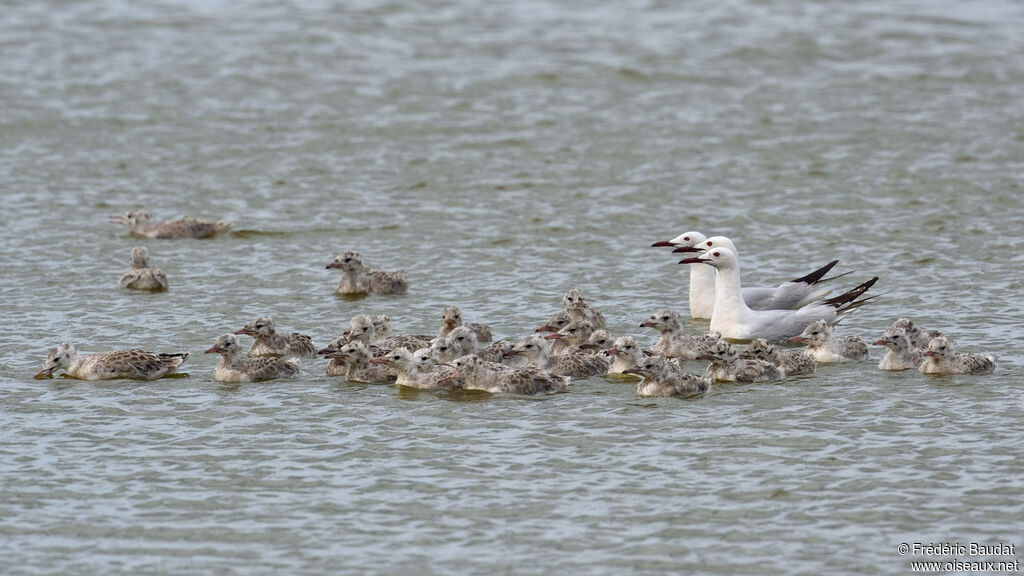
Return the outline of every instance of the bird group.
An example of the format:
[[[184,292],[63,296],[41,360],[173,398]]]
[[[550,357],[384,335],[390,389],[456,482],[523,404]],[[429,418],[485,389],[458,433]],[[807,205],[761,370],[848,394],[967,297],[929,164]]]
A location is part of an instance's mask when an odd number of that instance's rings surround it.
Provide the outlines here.
[[[262,317],[217,339],[205,352],[222,356],[213,377],[220,382],[255,382],[297,376],[300,358],[324,357],[328,362],[324,373],[363,383],[391,383],[414,388],[444,390],[483,390],[488,392],[533,395],[566,392],[572,379],[606,375],[617,380],[641,378],[636,389],[637,396],[697,397],[706,393],[714,382],[769,382],[814,372],[818,364],[869,359],[868,343],[856,336],[837,336],[834,329],[841,318],[875,298],[863,296],[879,278],[874,277],[832,298],[826,283],[846,275],[826,276],[838,262],[833,261],[803,277],[773,287],[753,288],[741,286],[738,250],[727,237],[688,232],[670,240],[652,244],[695,255],[679,261],[690,266],[689,309],[691,317],[710,320],[708,333],[685,334],[681,314],[671,309],[659,309],[638,325],[658,331],[658,340],[646,350],[633,335],[612,336],[603,314],[588,302],[577,287],[566,291],[560,309],[532,333],[517,339],[493,342],[492,329],[484,324],[463,322],[460,310],[453,305],[442,310],[440,328],[436,334],[393,334],[390,318],[386,314],[353,316],[344,332],[319,350],[307,334],[279,332],[272,317]],[[903,317],[892,324],[874,344],[888,349],[878,365],[881,370],[917,369],[926,374],[983,374],[996,370],[994,356],[958,353],[951,339],[939,333],[920,330]],[[157,354],[140,350],[118,350],[80,356],[67,342],[52,349],[38,377],[49,376],[62,367],[70,377],[86,379],[131,378],[150,380],[172,373],[189,357],[189,353]],[[340,253],[325,267],[343,271],[335,292],[341,295],[406,294],[409,285],[404,271],[386,272],[367,267],[356,250]],[[191,219],[154,223],[146,211],[131,211],[111,219],[131,227],[134,234],[154,238],[211,237],[232,224]],[[148,251],[142,246],[132,250],[132,270],[121,279],[122,287],[150,290],[167,290],[167,280],[162,271],[148,267]],[[687,362],[707,362],[702,374],[685,371]],[[251,336],[255,340],[247,352],[242,351],[238,336]]]

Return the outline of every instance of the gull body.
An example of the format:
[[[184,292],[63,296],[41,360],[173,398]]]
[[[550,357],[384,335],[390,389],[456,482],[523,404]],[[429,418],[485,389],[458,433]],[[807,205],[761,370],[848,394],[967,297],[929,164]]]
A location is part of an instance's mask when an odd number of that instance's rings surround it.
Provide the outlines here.
[[[250,335],[256,340],[248,352],[249,356],[282,356],[314,357],[317,353],[317,349],[313,344],[311,337],[298,333],[277,333],[274,320],[269,317],[260,317],[233,333],[237,335]]]
[[[199,239],[212,237],[230,228],[232,223],[224,221],[212,222],[194,218],[166,221],[154,221],[147,210],[132,210],[124,213],[111,216],[111,222],[129,227],[134,235],[148,238],[165,239],[195,238]]]
[[[43,369],[37,373],[36,377],[49,376],[59,369],[64,369],[67,376],[85,380],[125,379],[155,380],[173,372],[190,356],[189,352],[168,354],[150,352],[138,349],[115,350],[91,354],[79,354],[76,348],[68,343],[62,343],[49,351]]]
[[[352,295],[375,294],[387,295],[404,294],[408,291],[408,283],[404,271],[395,271],[391,272],[375,270],[365,265],[360,254],[354,250],[349,250],[337,255],[333,261],[325,267],[329,269],[341,269],[343,275],[336,288],[336,293],[342,295]]]
[[[844,314],[866,303],[871,298],[857,299],[877,281],[877,277],[871,279],[849,291],[834,298],[809,304],[795,310],[752,310],[744,301],[741,295],[740,272],[738,260],[734,252],[726,248],[715,248],[703,252],[699,257],[683,259],[681,263],[703,262],[717,268],[715,309],[711,319],[710,328],[729,340],[747,341],[762,337],[771,342],[786,340],[801,333],[805,327],[815,321],[823,319],[833,324]]]
[[[254,357],[242,355],[238,344],[235,335],[229,333],[221,336],[212,347],[206,350],[207,354],[217,353],[222,357],[213,374],[214,380],[221,382],[255,382],[294,377],[299,373],[299,367],[298,360],[294,358],[286,360],[270,356],[260,356]]]
[[[976,375],[992,373],[996,368],[996,360],[994,356],[971,353],[961,353],[957,352],[953,341],[943,335],[931,339],[927,349],[924,353],[925,358],[919,367],[919,371],[926,374],[972,374]]]
[[[884,346],[888,349],[878,365],[879,369],[887,371],[899,371],[918,368],[924,359],[924,351],[913,346],[905,331],[901,328],[888,328],[881,337],[872,344]]]
[[[161,269],[150,266],[148,250],[145,246],[137,246],[132,248],[131,257],[131,269],[122,276],[119,283],[120,288],[150,291],[165,291],[169,289],[169,284],[166,273]]]
[[[869,351],[867,345],[860,337],[854,336],[837,337],[833,326],[824,320],[818,320],[808,325],[799,335],[787,339],[789,343],[806,345],[805,352],[813,358],[817,363],[833,363],[849,361],[860,361],[869,359]]]
[[[660,356],[654,356],[644,359],[638,366],[628,369],[625,373],[639,376],[643,379],[637,386],[636,395],[644,397],[667,397],[690,398],[702,395],[710,389],[713,380],[708,377],[691,374],[684,371],[673,362]]]

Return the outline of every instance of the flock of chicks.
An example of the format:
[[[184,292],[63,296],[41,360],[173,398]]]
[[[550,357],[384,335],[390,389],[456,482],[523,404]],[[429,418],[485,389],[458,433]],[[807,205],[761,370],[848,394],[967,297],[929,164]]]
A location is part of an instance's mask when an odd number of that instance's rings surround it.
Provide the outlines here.
[[[308,335],[278,332],[272,318],[259,318],[233,333],[224,334],[206,352],[222,355],[213,377],[220,382],[251,382],[293,377],[300,372],[299,358],[321,356],[329,360],[325,374],[363,383],[392,383],[420,389],[469,390],[531,395],[565,392],[571,379],[601,375],[641,377],[636,391],[639,396],[695,397],[706,393],[714,382],[767,382],[815,372],[816,364],[869,359],[868,344],[858,337],[836,337],[832,323],[819,319],[785,342],[803,347],[780,347],[763,338],[752,339],[742,351],[715,331],[700,335],[685,335],[679,312],[659,310],[639,325],[657,330],[661,335],[654,347],[644,350],[634,336],[614,337],[605,327],[604,316],[584,299],[578,288],[566,292],[561,310],[533,333],[515,342],[494,341],[489,326],[463,322],[458,307],[445,308],[438,334],[393,335],[389,316],[357,315],[350,320],[349,329],[319,350]],[[957,353],[952,342],[940,333],[919,330],[910,320],[901,317],[874,344],[888,348],[878,367],[883,370],[917,369],[923,373],[989,373],[996,368],[992,356]],[[175,371],[190,353],[160,354],[138,350],[118,350],[82,356],[66,342],[51,350],[38,377],[49,376],[62,367],[70,377],[94,380],[116,378],[157,379]],[[344,272],[335,292],[342,294],[404,294],[409,288],[404,273],[373,270],[366,266],[357,252],[350,250],[338,255],[326,268]],[[111,220],[129,226],[134,234],[151,238],[208,238],[231,227],[231,223],[189,219],[154,223],[145,211],[132,211]],[[132,269],[121,279],[121,287],[146,290],[167,290],[166,273],[148,266],[148,253],[143,246],[132,250]],[[686,361],[708,361],[707,371],[700,375],[683,370]],[[246,335],[256,340],[247,352],[243,352],[237,336]]]

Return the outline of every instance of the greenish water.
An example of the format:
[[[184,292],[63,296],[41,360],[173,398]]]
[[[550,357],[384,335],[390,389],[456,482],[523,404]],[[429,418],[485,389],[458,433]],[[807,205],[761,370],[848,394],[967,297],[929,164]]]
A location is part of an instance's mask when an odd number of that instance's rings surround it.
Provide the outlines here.
[[[409,573],[618,574],[909,573],[911,557],[896,552],[900,542],[1024,543],[1024,403],[1020,388],[1024,146],[1024,9],[1015,4],[739,2],[665,2],[357,3],[21,3],[0,13],[0,186],[4,200],[0,274],[1,455],[0,571],[12,574],[126,573],[221,574]],[[687,271],[668,252],[647,247],[687,230],[731,236],[741,249],[745,282],[764,285],[802,275],[836,257],[854,280],[879,275],[879,299],[840,324],[841,332],[873,340],[900,315],[952,335],[961,349],[998,353],[1000,370],[987,377],[937,377],[877,371],[877,360],[832,366],[782,384],[720,386],[698,401],[637,399],[632,385],[602,378],[574,381],[570,393],[541,400],[413,392],[326,377],[322,360],[307,361],[295,381],[228,387],[211,380],[216,358],[200,354],[219,336],[265,314],[324,345],[357,313],[388,313],[400,332],[434,332],[448,304],[510,339],[530,332],[556,310],[567,288],[578,285],[616,332],[656,340],[639,322],[663,306],[686,312]],[[191,351],[184,377],[148,383],[32,379],[50,347],[67,339],[86,351],[137,346],[165,352]],[[412,287],[406,296],[347,300],[332,294],[339,276],[324,267],[336,253],[357,248],[373,267],[406,270]],[[161,216],[234,220],[235,232],[212,240],[157,241],[131,238],[107,216],[137,206]],[[167,294],[136,294],[116,287],[134,244],[143,244],[171,280]]]

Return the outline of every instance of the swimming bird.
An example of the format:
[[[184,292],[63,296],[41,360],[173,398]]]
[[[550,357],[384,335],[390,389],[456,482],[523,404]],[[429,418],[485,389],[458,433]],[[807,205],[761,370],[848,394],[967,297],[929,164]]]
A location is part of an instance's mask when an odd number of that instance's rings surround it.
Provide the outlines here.
[[[373,339],[375,342],[385,340],[392,336],[392,323],[390,317],[385,314],[380,314],[369,317],[373,325]]]
[[[394,381],[397,376],[394,370],[385,365],[371,363],[372,356],[369,348],[362,341],[352,341],[344,344],[334,351],[326,352],[325,357],[331,359],[325,373],[330,376],[345,376],[350,382],[371,383],[386,383]]]
[[[116,350],[90,354],[79,354],[76,348],[68,343],[62,343],[49,351],[43,369],[36,374],[36,378],[52,375],[57,369],[63,369],[68,376],[85,380],[126,379],[155,380],[173,372],[191,355],[187,352],[181,353],[155,353],[137,349]]]
[[[578,349],[592,353],[601,353],[606,351],[614,345],[614,338],[609,330],[602,328],[593,331],[589,336],[585,342],[580,345]]]
[[[551,373],[538,366],[532,365],[516,368],[506,366],[486,361],[476,356],[471,355],[456,359],[452,364],[464,380],[464,388],[469,389],[482,390],[493,393],[504,393],[524,395],[548,395],[567,391],[571,377]]]
[[[120,278],[120,288],[151,291],[168,291],[169,285],[166,273],[161,269],[149,266],[149,258],[148,249],[143,246],[134,246],[131,252],[131,269]]]
[[[129,227],[134,235],[151,238],[164,239],[197,238],[209,238],[229,229],[233,224],[225,221],[212,222],[194,218],[189,218],[167,221],[153,221],[149,212],[145,210],[131,210],[124,213],[111,216],[109,221]]]
[[[823,278],[839,261],[833,260],[824,266],[804,276],[774,287],[743,287],[741,291],[744,302],[753,310],[793,309],[824,298],[832,291],[818,285],[844,276],[849,273],[840,274],[829,278]],[[698,305],[702,315],[697,317],[710,319],[713,311],[716,274],[714,270],[701,269],[698,263],[690,263],[691,275],[691,302],[693,298],[692,291],[695,287],[700,292],[697,297]],[[714,248],[723,247],[733,251],[738,257],[739,253],[732,240],[723,236],[715,236],[701,240],[698,232],[688,233],[693,243],[683,242],[672,252],[701,252]],[[695,286],[692,279],[696,271],[698,282]]]
[[[887,350],[877,368],[888,371],[899,371],[918,368],[924,359],[924,351],[912,345],[904,329],[891,327],[883,333],[882,337],[877,340],[872,344],[885,346]]]
[[[967,374],[978,375],[992,373],[996,368],[996,356],[971,353],[958,353],[952,340],[944,336],[940,336],[931,339],[927,349],[924,353],[925,358],[919,367],[919,371],[925,374]]]
[[[574,378],[584,378],[605,373],[610,363],[608,358],[592,354],[576,351],[555,355],[550,353],[550,342],[549,337],[560,338],[560,333],[555,333],[547,337],[536,334],[527,336],[515,344],[508,353],[513,356],[524,356],[528,365],[532,364],[552,373],[558,375],[568,376]]]
[[[628,369],[623,373],[641,376],[642,380],[637,386],[636,395],[646,397],[667,397],[690,398],[702,395],[710,389],[712,382],[711,378],[687,373],[672,361],[660,356],[647,357],[639,366]]]
[[[411,386],[419,389],[440,390],[456,390],[465,388],[465,380],[455,367],[439,362],[431,350],[424,348],[413,353],[413,359],[416,376]]]
[[[605,319],[602,313],[588,303],[583,296],[579,288],[574,287],[567,291],[563,299],[563,310],[569,315],[572,320],[576,320],[589,324],[594,329],[605,328]]]
[[[913,347],[922,350],[927,349],[931,339],[943,335],[940,331],[934,330],[922,330],[915,325],[910,319],[904,318],[899,318],[890,325],[890,329],[900,329],[904,331],[910,342]]]
[[[684,360],[695,360],[702,354],[707,352],[708,348],[717,342],[721,335],[716,332],[692,336],[683,334],[680,314],[674,310],[666,309],[661,309],[652,314],[647,320],[640,324],[640,327],[648,327],[657,330],[662,335],[650,352],[669,358],[680,358]]]
[[[370,347],[381,339],[377,337],[377,324],[371,316],[363,314],[357,314],[350,319],[349,324],[349,329],[344,332],[339,338],[344,342],[353,341],[359,341]],[[386,329],[390,331],[390,319],[388,319],[386,325]],[[379,322],[384,327],[383,320]]]
[[[356,295],[372,293],[386,295],[405,294],[408,289],[408,283],[404,271],[389,272],[372,269],[365,265],[360,254],[354,250],[348,250],[337,255],[333,261],[325,267],[329,269],[342,269],[343,275],[336,288],[336,293],[343,295]]]
[[[606,351],[613,359],[612,363],[607,370],[607,374],[624,374],[629,369],[637,367],[644,359],[643,353],[635,337],[631,336],[621,336],[614,341],[613,347]]]
[[[318,350],[313,344],[310,336],[297,333],[277,333],[275,323],[271,317],[260,317],[233,333],[237,335],[250,335],[256,340],[248,352],[248,356],[287,356],[310,357],[316,356]]]
[[[453,369],[435,370],[431,369],[437,365],[430,358],[430,349],[425,349],[412,352],[404,348],[397,348],[382,356],[370,359],[371,364],[383,364],[392,369],[397,375],[396,384],[408,387],[424,389],[452,389],[461,388],[461,383]]]
[[[439,332],[439,336],[446,336],[454,329],[461,326],[465,326],[474,332],[478,342],[492,342],[492,331],[490,327],[484,324],[478,323],[463,323],[462,314],[458,307],[452,306],[448,306],[442,312],[442,324]]]
[[[564,310],[560,310],[555,313],[542,325],[535,330],[537,332],[556,332],[569,323],[573,318]]]
[[[280,378],[288,378],[296,376],[300,369],[297,358],[284,359],[270,356],[243,356],[238,345],[235,335],[228,333],[223,335],[208,349],[204,353],[209,354],[216,353],[221,355],[221,361],[215,369],[213,374],[214,380],[221,382],[252,382],[265,381]]]
[[[706,360],[710,362],[705,376],[715,380],[745,383],[776,381],[784,379],[785,375],[778,367],[767,361],[750,358],[741,358],[738,351],[730,343],[723,339],[710,348],[708,353],[700,355],[700,359]]]
[[[848,361],[860,361],[869,359],[869,351],[866,343],[859,336],[851,336],[837,337],[833,326],[824,320],[817,320],[806,327],[801,334],[788,339],[787,343],[806,344],[806,353],[819,363],[832,363]]]
[[[705,251],[698,257],[683,259],[680,263],[703,262],[715,267],[718,272],[716,279],[716,298],[715,309],[710,322],[710,329],[731,340],[747,341],[762,337],[772,342],[781,341],[800,334],[807,325],[821,318],[833,324],[843,315],[870,301],[873,297],[860,298],[879,278],[874,277],[851,290],[833,298],[809,304],[794,310],[753,310],[747,306],[741,295],[740,274],[738,259],[734,252],[726,248],[716,248]]]
[[[752,358],[767,361],[779,368],[787,376],[815,373],[816,363],[813,357],[806,353],[804,349],[788,349],[775,346],[762,338],[758,338],[751,341],[745,350],[739,355],[743,358]]]

